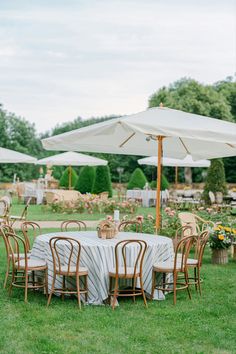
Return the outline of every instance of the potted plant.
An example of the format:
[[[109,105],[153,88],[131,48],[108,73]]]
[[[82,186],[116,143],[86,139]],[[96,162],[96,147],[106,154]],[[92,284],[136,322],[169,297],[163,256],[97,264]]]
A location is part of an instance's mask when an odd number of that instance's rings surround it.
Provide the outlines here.
[[[224,264],[228,263],[228,249],[231,245],[231,235],[230,228],[225,228],[221,226],[217,226],[219,227],[214,228],[210,234],[209,241],[210,248],[212,249],[212,263],[215,264]]]

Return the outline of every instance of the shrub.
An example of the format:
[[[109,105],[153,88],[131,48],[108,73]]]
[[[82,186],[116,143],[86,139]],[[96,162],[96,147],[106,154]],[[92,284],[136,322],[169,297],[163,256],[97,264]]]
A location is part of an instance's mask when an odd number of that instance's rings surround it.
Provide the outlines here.
[[[109,197],[112,197],[112,189],[111,180],[110,171],[108,166],[98,166],[96,169],[95,181],[94,182],[93,188],[92,190],[94,194],[98,194],[103,192],[107,192],[109,193]]]
[[[59,187],[69,188],[69,167],[67,167],[63,173],[60,179],[59,185],[61,186]],[[71,170],[71,187],[74,188],[78,178],[78,176],[74,169],[72,167]]]
[[[142,189],[145,185],[147,182],[146,176],[145,176],[143,172],[140,168],[136,168],[132,174],[129,182],[127,188],[129,189],[140,188]]]
[[[226,185],[225,174],[224,165],[222,159],[213,159],[211,162],[211,166],[209,167],[207,176],[204,188],[203,197],[205,201],[209,203],[209,191],[211,191],[214,193],[218,192],[222,192],[223,194],[227,194],[227,189]]]
[[[77,182],[75,186],[75,189],[79,191],[80,193],[84,194],[88,193],[92,193],[95,177],[95,168],[91,166],[86,166],[82,168],[78,178]]]
[[[166,177],[164,176],[166,175],[162,175],[162,177],[161,190],[165,190],[169,188],[169,183]],[[156,189],[157,185],[157,181],[155,180],[150,183],[150,187],[153,189]]]

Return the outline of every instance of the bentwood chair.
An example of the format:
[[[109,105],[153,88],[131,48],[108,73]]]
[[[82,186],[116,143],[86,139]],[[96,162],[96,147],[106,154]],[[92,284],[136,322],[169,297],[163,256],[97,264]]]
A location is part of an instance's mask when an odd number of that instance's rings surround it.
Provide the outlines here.
[[[10,226],[5,224],[0,227],[0,233],[3,239],[5,247],[6,253],[7,264],[4,283],[4,288],[6,288],[7,283],[9,275],[13,274],[12,273],[11,268],[12,262],[12,258],[8,241],[6,234],[9,232],[12,233],[14,233],[14,231]],[[24,258],[24,254],[21,254],[21,257]]]
[[[66,237],[52,237],[49,243],[51,251],[53,262],[53,278],[52,285],[50,293],[48,300],[47,306],[49,306],[51,301],[52,295],[55,292],[62,294],[62,298],[64,301],[64,295],[68,294],[72,295],[73,294],[77,295],[79,308],[81,309],[81,294],[85,294],[85,301],[87,302],[88,289],[87,280],[88,274],[88,270],[84,267],[80,267],[80,262],[81,246],[80,242],[72,238]],[[65,265],[65,259],[61,256],[60,247],[60,242],[63,242],[67,249],[68,259]],[[66,287],[66,277],[74,277],[76,281],[76,288],[70,288]],[[55,288],[56,276],[62,276],[62,288]],[[84,277],[84,288],[80,289],[80,279]]]
[[[193,235],[197,235],[202,231],[208,228],[216,226],[215,225],[212,221],[208,220],[205,220],[197,215],[194,214],[189,212],[180,212],[178,215],[178,216],[180,220],[181,226],[191,226]]]
[[[188,236],[181,239],[178,243],[176,247],[175,254],[173,259],[161,262],[157,262],[157,263],[153,265],[152,284],[152,299],[154,294],[154,290],[156,289],[160,290],[164,292],[174,292],[174,306],[176,303],[176,291],[187,289],[190,300],[191,297],[188,280],[188,266],[187,262],[190,250],[196,240],[196,236]],[[162,283],[160,286],[156,284],[156,273],[163,273]],[[173,274],[173,282],[166,282],[166,274],[171,273]],[[184,274],[184,278],[178,279],[178,274]]]
[[[120,223],[118,227],[118,231],[131,231],[131,230],[136,232],[137,233],[141,233],[142,231],[142,223],[138,221],[127,220]]]
[[[191,226],[187,225],[183,226],[182,226],[177,229],[175,235],[175,239],[174,237],[173,242],[174,250],[175,250],[177,245],[180,240],[187,236],[189,236],[193,235],[192,228]]]
[[[31,248],[30,239],[29,233],[32,233],[33,239],[33,240],[38,236],[42,234],[41,228],[39,224],[35,222],[30,221],[26,221],[21,224],[21,230],[23,234],[26,243],[27,251],[28,252],[30,252]]]
[[[142,240],[124,240],[117,243],[115,247],[115,267],[109,270],[109,298],[113,297],[112,302],[113,311],[116,303],[117,297],[121,296],[124,297],[124,296],[133,297],[134,302],[136,296],[142,296],[146,307],[147,305],[143,284],[142,276],[143,262],[147,247],[147,243]],[[128,254],[132,246],[136,246],[136,254],[133,260],[132,264],[128,264]],[[123,289],[119,286],[119,280],[132,281],[132,287]],[[138,279],[140,283],[140,288],[136,288],[137,282]]]
[[[84,230],[85,232],[87,228],[87,227],[85,223],[85,222],[78,220],[66,220],[68,221],[63,221],[61,224],[61,231],[69,231],[70,228],[74,228],[78,229],[78,231]]]
[[[13,226],[13,224],[17,221],[26,221],[27,219],[28,210],[31,200],[31,198],[29,198],[21,214],[22,215],[17,216],[13,215],[9,215],[9,225],[12,226]]]
[[[194,274],[193,278],[192,278],[188,276],[188,284],[191,285],[195,285],[196,292],[197,291],[199,291],[200,296],[201,294],[201,283],[202,281],[200,277],[200,273],[204,251],[209,238],[209,232],[210,231],[206,230],[201,232],[199,236],[196,237],[195,251],[194,258],[188,258],[187,261],[187,267],[190,269],[194,269]]]
[[[10,286],[9,291],[9,295],[11,295],[13,287],[23,288],[25,294],[24,301],[28,303],[28,289],[34,289],[45,288],[46,297],[48,295],[47,276],[47,265],[46,261],[27,257],[27,246],[25,240],[19,236],[15,234],[8,232],[7,235],[7,239],[12,259],[12,267],[13,265],[12,273],[12,277]],[[35,282],[35,272],[39,272],[44,274],[44,278],[41,282],[39,277]],[[20,249],[23,249],[24,258],[21,258]],[[20,271],[23,274],[18,275]],[[14,247],[17,249],[14,252]]]
[[[1,199],[0,202],[0,224],[8,224],[9,212],[9,207],[7,202],[5,201],[7,200]]]

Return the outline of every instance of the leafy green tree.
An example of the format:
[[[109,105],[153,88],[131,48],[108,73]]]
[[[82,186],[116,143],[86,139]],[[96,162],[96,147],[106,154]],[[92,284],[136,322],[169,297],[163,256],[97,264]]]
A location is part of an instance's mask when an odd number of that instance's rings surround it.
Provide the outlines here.
[[[192,79],[184,78],[180,80],[175,82],[168,87],[164,87],[159,90],[152,95],[149,100],[149,107],[156,107],[160,105],[160,103],[167,107],[185,111],[188,112],[202,115],[230,121],[233,121],[233,116],[232,116],[230,107],[226,97],[219,91],[218,91],[209,85],[203,85]]]
[[[95,168],[91,166],[84,166],[81,170],[76,184],[75,187],[76,190],[83,194],[88,193],[92,193],[94,183],[95,179]]]
[[[97,166],[96,171],[95,179],[93,187],[93,192],[94,194],[98,194],[103,192],[107,192],[109,193],[109,197],[112,197],[112,190],[111,179],[110,170],[108,166]]]
[[[169,188],[169,183],[165,175],[163,173],[162,175],[161,190],[165,190]],[[157,185],[157,181],[155,180],[153,180],[150,184],[150,185],[152,189],[156,189]]]
[[[63,173],[60,179],[59,183],[60,187],[69,188],[69,167],[67,167]],[[71,187],[74,188],[77,182],[78,176],[76,172],[72,167],[71,170]]]
[[[136,168],[132,174],[129,182],[127,188],[129,189],[140,188],[142,189],[145,185],[147,183],[147,179],[143,172],[140,168]]]
[[[208,173],[206,179],[203,195],[204,200],[209,203],[209,191],[213,192],[213,193],[217,192],[221,192],[225,195],[227,193],[227,189],[226,185],[225,174],[224,165],[222,159],[214,159],[211,161],[211,165],[208,169]]]

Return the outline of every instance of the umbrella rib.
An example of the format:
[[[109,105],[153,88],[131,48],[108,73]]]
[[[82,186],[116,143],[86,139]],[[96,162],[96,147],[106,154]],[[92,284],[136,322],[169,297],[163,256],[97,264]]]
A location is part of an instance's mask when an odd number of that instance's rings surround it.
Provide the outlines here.
[[[179,138],[180,141],[188,154],[191,155],[191,154],[184,143],[182,139],[183,138]]]
[[[124,146],[136,133],[134,131],[128,138],[119,145],[120,148]]]

